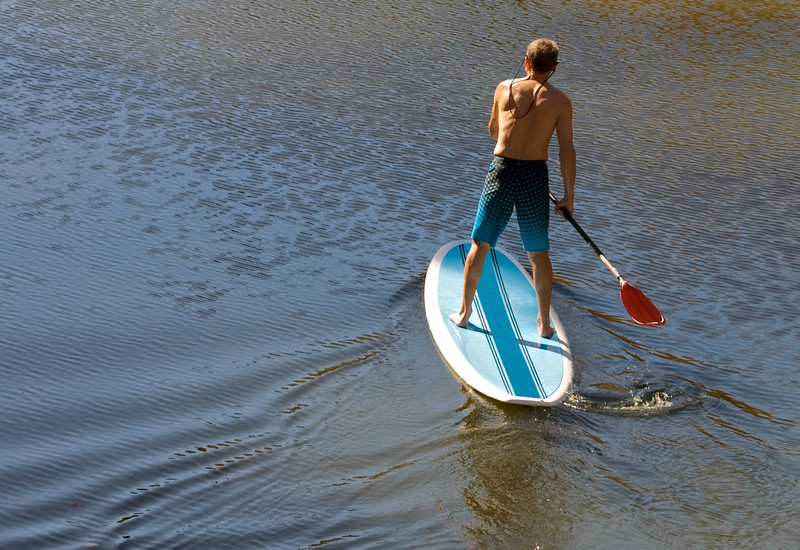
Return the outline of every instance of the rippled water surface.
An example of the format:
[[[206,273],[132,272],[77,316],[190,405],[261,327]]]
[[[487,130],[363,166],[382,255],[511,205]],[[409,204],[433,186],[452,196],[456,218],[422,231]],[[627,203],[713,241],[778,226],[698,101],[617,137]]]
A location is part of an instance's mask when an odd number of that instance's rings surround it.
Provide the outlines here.
[[[800,434],[798,197],[800,9],[795,1],[733,2],[432,2],[220,1],[82,2],[0,0],[0,481],[0,548],[787,548],[800,548]],[[443,243],[468,236],[492,146],[486,128],[494,85],[514,73],[528,40],[550,36],[561,44],[561,65],[552,79],[573,98],[579,175],[575,216],[623,274],[654,300],[669,321],[663,328],[640,328],[626,318],[613,277],[567,223],[552,223],[551,234],[556,275],[555,302],[572,344],[577,378],[565,404],[545,410],[500,405],[467,390],[442,361],[429,335],[421,302],[426,264]],[[524,258],[514,226],[500,244]],[[551,161],[554,191],[561,188],[556,154]]]

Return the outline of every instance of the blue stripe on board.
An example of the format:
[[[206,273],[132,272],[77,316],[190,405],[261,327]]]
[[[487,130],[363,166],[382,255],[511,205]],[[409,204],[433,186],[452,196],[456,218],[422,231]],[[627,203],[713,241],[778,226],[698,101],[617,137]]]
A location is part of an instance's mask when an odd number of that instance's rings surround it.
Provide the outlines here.
[[[521,350],[519,340],[509,320],[501,291],[501,283],[498,279],[498,270],[494,265],[492,270],[485,270],[478,284],[477,296],[479,296],[487,323],[486,328],[493,338],[504,371],[511,385],[513,395],[533,397],[543,397],[530,373],[526,359]],[[494,249],[491,256],[495,255]]]
[[[518,323],[515,311],[510,300],[500,267],[497,254],[492,249],[492,258],[495,271],[498,281],[499,288],[513,329],[521,350],[524,355],[529,372],[533,379],[541,396],[545,395],[545,389],[538,375],[534,361],[530,354],[523,335]]]
[[[502,366],[501,358],[494,339],[491,332],[488,328],[488,324],[482,304],[477,292],[473,301],[474,311],[479,317],[483,326],[487,328],[484,332],[487,340],[487,344],[493,357],[501,379],[507,393],[513,393],[513,389],[506,373]],[[460,248],[462,264],[466,264],[467,249],[467,245],[463,243]]]

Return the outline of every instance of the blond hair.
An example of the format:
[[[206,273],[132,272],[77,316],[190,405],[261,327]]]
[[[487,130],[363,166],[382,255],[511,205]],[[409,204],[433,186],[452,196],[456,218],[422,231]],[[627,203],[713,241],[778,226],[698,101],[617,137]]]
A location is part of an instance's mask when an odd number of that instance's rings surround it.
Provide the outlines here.
[[[538,73],[552,71],[558,63],[558,46],[552,40],[546,39],[536,39],[527,46],[526,56],[529,60],[534,71]]]

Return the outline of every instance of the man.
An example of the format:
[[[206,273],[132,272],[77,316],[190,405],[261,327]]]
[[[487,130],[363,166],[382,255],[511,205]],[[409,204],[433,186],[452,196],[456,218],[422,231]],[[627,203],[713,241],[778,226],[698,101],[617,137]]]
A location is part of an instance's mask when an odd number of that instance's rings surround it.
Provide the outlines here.
[[[548,148],[553,132],[557,134],[561,172],[565,194],[555,205],[555,212],[573,214],[574,187],[576,174],[576,155],[573,142],[572,109],[570,98],[547,81],[557,67],[558,47],[552,40],[538,39],[528,45],[524,61],[527,78],[502,81],[496,88],[489,125],[490,136],[496,141],[493,160],[487,175],[472,233],[472,246],[466,258],[461,309],[449,318],[460,327],[467,327],[472,310],[472,305],[487,253],[494,246],[516,207],[522,243],[533,266],[533,278],[539,308],[538,327],[541,336],[548,338],[555,334],[549,319],[553,275],[549,254],[549,178],[547,166]]]

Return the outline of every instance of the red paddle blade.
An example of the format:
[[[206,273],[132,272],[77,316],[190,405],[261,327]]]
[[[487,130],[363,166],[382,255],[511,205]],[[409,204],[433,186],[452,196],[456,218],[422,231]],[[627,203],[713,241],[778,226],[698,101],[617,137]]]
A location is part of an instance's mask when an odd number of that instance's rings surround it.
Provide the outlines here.
[[[640,325],[651,326],[664,325],[666,321],[660,312],[652,302],[639,290],[633,285],[620,277],[620,294],[624,306],[633,321]]]

